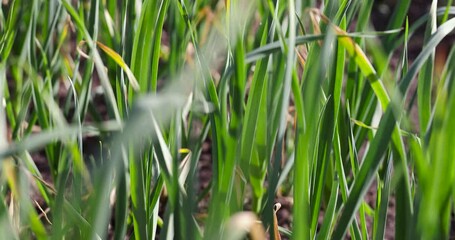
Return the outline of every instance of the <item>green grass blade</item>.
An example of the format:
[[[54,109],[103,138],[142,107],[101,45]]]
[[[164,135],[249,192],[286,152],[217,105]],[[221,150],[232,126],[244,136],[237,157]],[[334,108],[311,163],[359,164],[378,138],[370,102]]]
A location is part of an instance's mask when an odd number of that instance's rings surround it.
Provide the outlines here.
[[[422,67],[427,59],[431,56],[431,54],[435,48],[442,40],[446,36],[455,29],[455,18],[452,18],[440,26],[436,30],[429,39],[426,46],[422,50],[409,69],[407,73],[400,81],[399,87],[402,94],[406,93],[408,89],[412,79],[416,76],[418,72]]]
[[[162,34],[164,22],[170,1],[168,0],[163,0],[159,8],[159,12],[157,18],[155,27],[155,31],[153,39],[153,49],[151,59],[152,57],[151,78],[151,84],[150,82],[152,92],[155,92],[157,90],[158,74],[160,57],[161,43]]]
[[[418,110],[419,118],[420,133],[425,136],[429,120],[430,120],[431,108],[431,97],[432,81],[434,72],[435,48],[422,67],[418,79],[417,96],[418,104],[419,112]],[[434,33],[436,29],[436,5],[437,1],[433,1],[430,11],[430,18],[427,24],[425,35],[425,41],[427,41],[430,35]]]
[[[399,0],[399,3],[397,3],[398,8],[395,8],[391,18],[390,19],[387,28],[388,29],[400,28],[404,22],[406,17],[407,17],[408,10],[410,6],[411,2],[411,0]],[[391,35],[386,38],[385,43],[386,48],[386,52],[391,52],[392,48],[391,45],[393,45],[393,42],[396,37],[396,35]]]
[[[335,229],[332,238],[335,239],[342,239],[344,236],[350,223],[354,217],[356,211],[360,206],[362,199],[373,179],[382,161],[384,153],[388,147],[395,125],[392,108],[389,107],[381,119],[378,131],[372,141],[358,174],[355,179],[349,196],[344,208],[338,224]]]
[[[324,219],[321,226],[321,229],[318,233],[316,239],[317,240],[329,239],[329,235],[333,227],[334,220],[335,218],[336,208],[339,192],[339,186],[337,181],[336,183],[332,185],[332,189],[330,195],[330,199],[327,206],[326,211],[324,215]]]
[[[262,167],[261,167],[263,159],[258,156],[254,157],[257,161],[251,162],[251,157],[255,149],[253,146],[256,137],[257,129],[264,131],[264,128],[259,129],[261,120],[260,116],[265,115],[260,113],[266,110],[266,97],[265,99],[267,83],[266,85],[267,78],[266,73],[268,60],[266,59],[258,62],[257,61],[255,74],[253,75],[253,79],[245,112],[245,115],[242,132],[242,139],[241,143],[242,147],[242,157],[243,169],[248,169],[246,166],[252,165],[252,173],[248,175],[248,171],[243,170],[246,175],[251,177],[250,181],[257,197],[260,197],[262,189]],[[258,141],[263,141],[266,136],[262,133],[258,132]],[[265,30],[261,41],[263,44],[266,40],[266,31]],[[255,151],[262,151],[260,148]]]
[[[386,230],[387,216],[389,205],[389,203],[391,182],[392,164],[389,156],[384,163],[384,168],[379,172],[381,181],[377,184],[380,184],[378,194],[376,200],[376,209],[374,217],[373,233],[373,239],[379,240],[384,239],[384,235]]]
[[[75,22],[77,27],[79,28],[87,42],[88,46],[90,47],[93,58],[94,63],[97,70],[98,76],[99,74],[101,84],[104,90],[106,100],[110,109],[114,115],[114,119],[120,123],[120,114],[118,110],[114,92],[110,83],[107,75],[105,71],[103,62],[96,48],[96,45],[86,27],[83,21],[79,16],[76,11],[67,0],[61,0],[68,14],[72,17]]]

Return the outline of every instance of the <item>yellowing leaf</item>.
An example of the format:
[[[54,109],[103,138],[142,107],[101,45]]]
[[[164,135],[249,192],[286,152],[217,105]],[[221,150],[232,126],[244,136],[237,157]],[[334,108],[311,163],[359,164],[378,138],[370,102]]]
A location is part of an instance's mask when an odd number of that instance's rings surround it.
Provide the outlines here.
[[[102,50],[113,60],[124,70],[128,78],[130,84],[135,91],[138,91],[140,88],[137,80],[132,72],[126,63],[124,62],[122,57],[116,52],[112,49],[105,45],[97,41],[95,41],[96,45]],[[82,54],[80,55],[84,55],[87,57],[82,51],[78,51]],[[87,42],[83,41],[82,41],[79,45],[80,45]]]
[[[96,42],[97,46],[101,49],[109,56],[124,70],[128,77],[130,83],[134,90],[138,91],[140,88],[136,78],[134,76],[132,72],[125,62],[123,60],[121,56],[113,50],[105,45],[97,41]]]

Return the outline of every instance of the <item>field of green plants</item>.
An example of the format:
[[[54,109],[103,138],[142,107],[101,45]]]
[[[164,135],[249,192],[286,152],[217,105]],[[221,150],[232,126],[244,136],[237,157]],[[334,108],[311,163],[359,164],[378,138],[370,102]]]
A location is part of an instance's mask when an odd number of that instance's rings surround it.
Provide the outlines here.
[[[387,17],[380,19],[386,30],[376,30],[371,20],[383,3],[372,0],[195,0],[2,0],[0,15],[0,239],[346,239],[447,239],[455,237],[455,50],[449,47],[442,62],[437,60],[436,47],[449,38],[455,27],[455,9],[451,1],[429,1],[424,14],[409,22],[411,0],[389,1]],[[285,219],[280,219],[278,202],[284,197],[291,200],[287,210],[293,213]],[[409,49],[418,34],[422,47],[410,54]],[[203,164],[209,167],[208,178],[201,178]],[[279,226],[285,220],[291,225]]]

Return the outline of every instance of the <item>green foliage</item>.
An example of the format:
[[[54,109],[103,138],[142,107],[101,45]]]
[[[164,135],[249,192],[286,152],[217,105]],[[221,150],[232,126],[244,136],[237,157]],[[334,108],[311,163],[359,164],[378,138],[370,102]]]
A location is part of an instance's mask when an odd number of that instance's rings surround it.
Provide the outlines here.
[[[126,239],[243,239],[247,233],[253,239],[263,238],[266,230],[270,238],[315,239],[383,239],[388,231],[394,231],[396,239],[448,239],[453,228],[455,189],[455,129],[453,123],[455,116],[455,50],[451,50],[442,66],[436,66],[436,47],[455,29],[455,10],[450,1],[441,9],[434,0],[429,12],[412,23],[407,22],[411,0],[398,1],[383,32],[374,32],[370,19],[375,13],[375,1],[322,1],[324,12],[316,9],[316,1],[264,1],[110,0],[78,1],[10,0],[2,2],[0,14],[0,231],[6,239]],[[291,197],[291,227],[276,226],[275,202]],[[419,28],[425,26],[422,49],[411,59],[408,47]],[[209,165],[210,179],[200,184],[203,167]]]

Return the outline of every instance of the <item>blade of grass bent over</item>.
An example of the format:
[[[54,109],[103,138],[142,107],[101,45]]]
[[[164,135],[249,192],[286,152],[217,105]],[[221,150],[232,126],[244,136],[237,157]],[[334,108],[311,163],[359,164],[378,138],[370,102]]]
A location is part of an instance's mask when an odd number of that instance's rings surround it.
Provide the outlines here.
[[[96,40],[96,45],[100,48],[112,59],[124,70],[127,75],[130,82],[130,84],[135,91],[137,91],[141,88],[139,88],[139,84],[136,79],[132,72],[128,66],[124,61],[120,55],[113,50],[107,46],[97,41]]]

